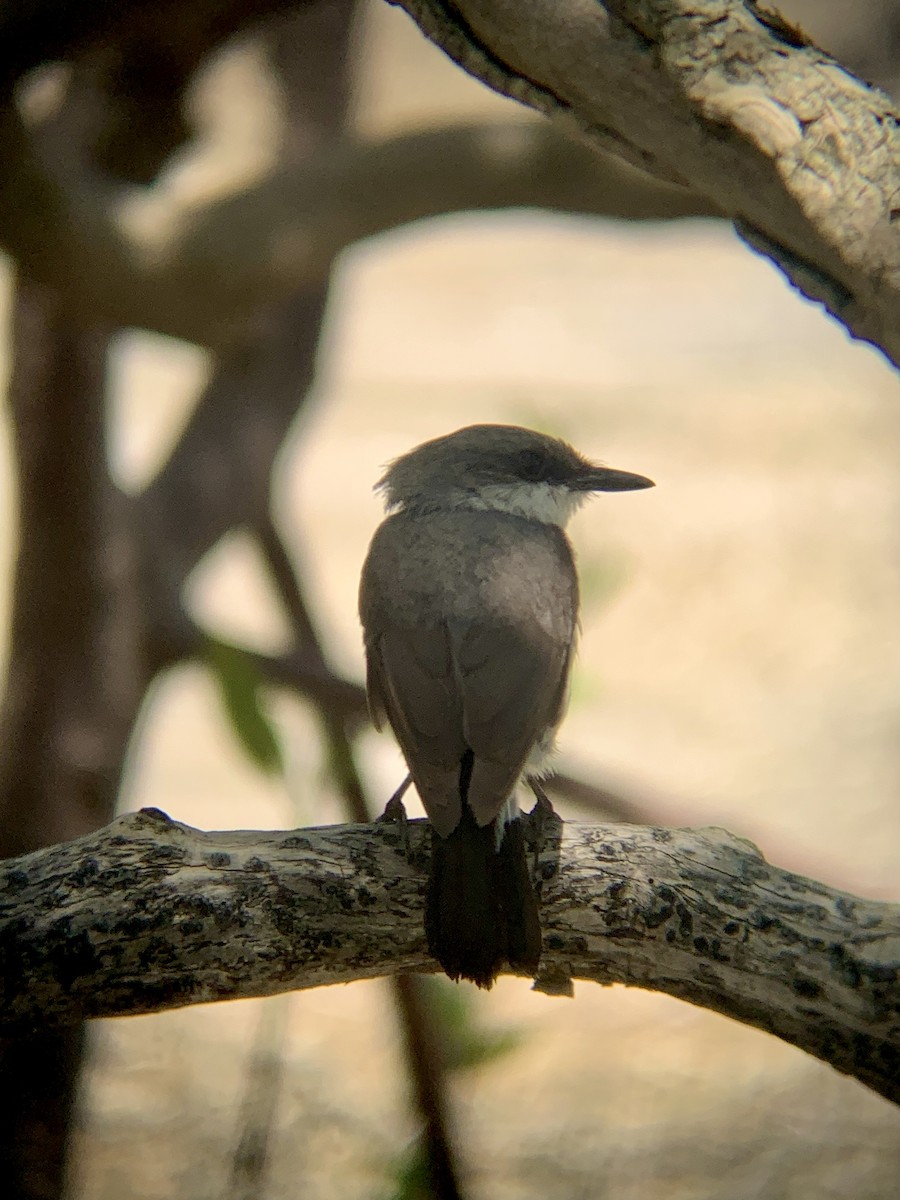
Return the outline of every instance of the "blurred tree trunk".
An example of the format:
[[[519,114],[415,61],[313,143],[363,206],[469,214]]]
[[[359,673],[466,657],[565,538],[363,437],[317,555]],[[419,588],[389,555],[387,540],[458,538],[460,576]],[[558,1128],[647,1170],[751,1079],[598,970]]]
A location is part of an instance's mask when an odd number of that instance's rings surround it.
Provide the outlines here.
[[[261,322],[251,342],[222,355],[214,387],[151,495],[166,492],[165,512],[172,518],[173,500],[186,501],[174,521],[183,531],[186,511],[196,514],[187,561],[148,515],[146,502],[130,502],[111,481],[106,456],[105,374],[111,328],[88,327],[70,299],[23,274],[15,288],[10,396],[19,501],[19,553],[15,576],[10,654],[0,729],[0,858],[68,840],[105,824],[113,814],[131,733],[146,690],[158,670],[172,660],[166,640],[167,619],[177,624],[182,579],[221,533],[267,507],[272,466],[291,420],[311,383],[328,280]],[[85,1044],[83,1026],[63,1032],[0,1041],[0,1178],[4,1200],[54,1200],[66,1193],[69,1138]],[[354,0],[331,0],[305,10],[312,29],[270,40],[285,75],[298,83],[290,99],[295,137],[284,154],[301,158],[312,146],[341,134],[348,93],[348,39]],[[132,120],[131,137],[119,150],[121,175],[151,177],[165,160],[168,141],[162,137],[149,167]],[[290,362],[272,361],[264,330],[282,318],[291,325]],[[258,366],[263,378],[253,381],[266,400],[247,407],[247,360]],[[198,462],[235,476],[225,489],[196,469]],[[156,129],[160,114],[151,106],[144,112],[144,131]],[[109,86],[110,112],[131,93]],[[122,56],[147,53],[129,42]],[[239,424],[248,425],[246,439],[234,436]]]
[[[23,277],[16,287],[13,318],[13,370],[10,393],[19,494],[19,550],[15,578],[10,656],[0,724],[0,856],[8,857],[75,837],[106,822],[112,815],[128,739],[147,681],[140,659],[141,625],[124,498],[111,481],[106,465],[104,442],[107,330],[83,328],[54,292]],[[84,1042],[82,1027],[0,1043],[0,1177],[5,1197],[56,1198],[64,1188],[66,1142]]]

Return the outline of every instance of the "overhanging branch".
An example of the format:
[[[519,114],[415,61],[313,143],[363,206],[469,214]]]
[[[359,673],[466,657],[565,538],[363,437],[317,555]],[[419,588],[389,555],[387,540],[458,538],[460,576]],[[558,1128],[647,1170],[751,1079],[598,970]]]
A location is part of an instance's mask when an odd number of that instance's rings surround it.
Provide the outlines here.
[[[743,0],[399,0],[391,0],[406,9],[428,35],[464,68],[493,88],[583,132],[598,147],[615,152],[663,178],[683,180],[730,216],[754,247],[772,259],[805,295],[821,303],[857,336],[879,346],[900,364],[900,116],[886,95],[863,84],[823,52]]]
[[[407,971],[432,970],[421,933],[426,825],[354,825],[280,832],[201,832],[172,821],[154,809],[120,818],[100,832],[2,864],[0,871],[0,1029],[5,1034],[95,1017],[149,1012],[220,999],[256,996]],[[564,991],[571,978],[639,986],[669,993],[771,1032],[900,1103],[900,905],[858,899],[768,865],[753,846],[719,830],[677,831],[627,826],[558,824],[546,831],[536,868],[545,936],[539,988]]]

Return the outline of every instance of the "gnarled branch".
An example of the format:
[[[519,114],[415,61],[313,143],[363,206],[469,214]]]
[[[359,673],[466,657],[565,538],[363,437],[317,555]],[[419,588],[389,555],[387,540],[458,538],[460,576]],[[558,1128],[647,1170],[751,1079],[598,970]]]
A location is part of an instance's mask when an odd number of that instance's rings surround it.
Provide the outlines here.
[[[391,0],[407,10],[433,40],[470,73],[496,89],[584,133],[599,148],[611,150],[662,178],[679,179],[713,200],[754,247],[774,261],[806,296],[824,304],[852,333],[881,347],[895,363],[900,363],[900,117],[886,95],[867,86],[777,18],[746,0],[457,0]]]
[[[201,832],[172,821],[156,809],[122,817],[97,834],[0,864],[0,1030],[6,1033],[94,1017],[148,1012],[219,999],[256,996],[400,972],[432,969],[421,928],[426,823],[357,825],[279,832]],[[768,865],[753,846],[720,830],[680,831],[638,827],[572,825],[544,819],[540,852],[531,833],[544,928],[544,951],[538,987],[565,992],[572,978],[629,984],[666,992],[776,1034],[900,1103],[900,905],[858,899]]]

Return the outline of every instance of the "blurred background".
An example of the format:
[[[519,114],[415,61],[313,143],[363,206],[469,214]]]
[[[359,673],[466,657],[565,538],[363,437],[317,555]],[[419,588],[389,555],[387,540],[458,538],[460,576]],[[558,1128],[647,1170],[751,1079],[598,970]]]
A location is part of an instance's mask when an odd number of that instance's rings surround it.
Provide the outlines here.
[[[415,169],[426,220],[419,221],[405,170],[388,157],[370,167],[385,215],[358,231],[345,213],[367,196],[338,172],[335,211],[352,229],[331,268],[320,337],[313,289],[247,311],[196,341],[106,328],[101,423],[112,478],[157,537],[148,560],[165,580],[183,574],[185,611],[154,637],[156,671],[127,750],[118,809],[152,805],[201,828],[273,828],[347,820],[347,772],[334,765],[358,727],[321,714],[267,666],[311,665],[291,649],[312,624],[329,667],[353,681],[363,676],[355,591],[366,547],[381,514],[371,489],[386,462],[422,440],[478,420],[528,424],[567,437],[585,454],[656,479],[653,492],[599,498],[572,522],[583,585],[583,632],[569,715],[560,738],[559,768],[649,823],[722,826],[757,843],[770,861],[866,897],[897,898],[900,859],[900,385],[887,363],[790,290],[770,265],[750,253],[703,200],[622,174],[607,196],[581,152],[538,185],[453,195],[439,142]],[[577,984],[574,1001],[548,997],[506,978],[488,995],[435,982],[425,999],[452,1049],[440,1073],[462,1195],[477,1197],[607,1197],[628,1200],[890,1200],[900,1177],[900,1115],[894,1106],[774,1038],[658,994]],[[394,992],[383,980],[254,1002],[232,1003],[91,1025],[74,1120],[69,1194],[80,1199],[425,1196],[417,1165],[420,1125]],[[204,205],[219,204],[235,225],[271,218],[270,273],[316,254],[289,216],[302,193],[241,210],[239,198],[326,146],[341,101],[288,61],[286,25],[228,39],[191,80],[186,101],[199,135],[169,156],[153,185],[119,184],[114,200],[119,227],[161,258]],[[307,63],[337,61],[347,78],[347,124],[366,148],[422,131],[479,127],[471,143],[494,164],[514,163],[535,122],[467,77],[427,43],[401,10],[370,3],[324,5],[321,26],[305,25]],[[900,39],[900,4],[820,3],[781,6],[858,71],[888,87]],[[354,746],[371,807],[379,810],[404,773],[391,737],[361,729]],[[66,82],[55,67],[31,77],[19,97],[30,126],[65,132]],[[18,534],[13,434],[4,428],[3,630],[10,628]],[[21,402],[29,307],[5,269],[7,364]],[[204,521],[210,543],[178,548],[164,530],[192,524],[195,503],[214,513],[238,493],[248,512]],[[273,524],[235,464],[274,464]],[[213,407],[225,450],[178,457]],[[603,820],[596,793],[586,807],[559,801],[564,817]],[[278,566],[285,549],[295,565],[297,593]],[[60,824],[68,836],[91,823],[81,815]],[[281,406],[267,427],[268,385]],[[654,220],[615,220],[616,207]]]

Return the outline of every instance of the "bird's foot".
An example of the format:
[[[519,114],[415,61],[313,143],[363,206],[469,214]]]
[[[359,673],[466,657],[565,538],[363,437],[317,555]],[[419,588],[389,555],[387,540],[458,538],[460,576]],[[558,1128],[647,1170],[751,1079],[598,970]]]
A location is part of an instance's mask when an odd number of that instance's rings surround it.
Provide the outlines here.
[[[412,781],[411,775],[407,775],[404,780],[389,799],[382,814],[376,819],[376,823],[388,823],[395,824],[399,827],[405,850],[408,856],[410,850],[409,821],[403,802],[403,798]]]
[[[532,877],[536,880],[540,879],[540,861],[545,841],[554,831],[558,832],[561,819],[555,811],[553,805],[540,780],[534,776],[528,776],[527,782],[535,797],[536,803],[529,816],[533,843]]]
[[[531,815],[541,820],[545,817],[553,817],[558,819],[551,801],[539,779],[534,776],[529,776],[527,781],[536,799],[536,804]]]

